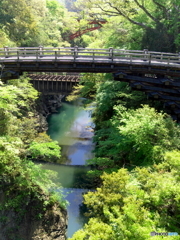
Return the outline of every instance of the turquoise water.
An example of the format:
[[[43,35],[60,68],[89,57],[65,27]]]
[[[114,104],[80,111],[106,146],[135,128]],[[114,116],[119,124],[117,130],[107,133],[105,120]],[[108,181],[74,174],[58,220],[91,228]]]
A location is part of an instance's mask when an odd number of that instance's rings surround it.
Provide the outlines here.
[[[67,237],[72,237],[73,233],[82,228],[87,220],[84,216],[82,211],[80,211],[80,206],[83,200],[83,193],[88,191],[85,189],[74,188],[78,185],[78,186],[85,181],[83,177],[88,168],[83,166],[86,162],[86,160],[93,157],[92,151],[94,147],[92,140],[93,135],[93,131],[92,127],[94,127],[93,123],[92,123],[90,111],[83,109],[82,100],[80,100],[75,103],[71,104],[64,102],[58,113],[52,115],[48,118],[48,122],[49,126],[48,133],[52,139],[58,141],[61,147],[61,160],[57,164],[47,163],[43,164],[44,168],[56,171],[58,175],[57,181],[63,186],[63,191],[66,195],[66,199],[69,201],[69,205],[67,209],[68,213],[68,224]],[[81,165],[80,167],[72,165]]]
[[[57,140],[62,148],[61,151],[62,157],[60,163],[64,164],[73,165],[84,165],[87,159],[89,159],[93,157],[92,151],[94,147],[92,142],[93,132],[92,128],[94,123],[92,122],[89,110],[84,110],[82,106],[82,101],[80,100],[73,104],[66,103],[62,103],[62,106],[57,114],[52,114],[48,119],[49,126],[48,133],[53,140]]]

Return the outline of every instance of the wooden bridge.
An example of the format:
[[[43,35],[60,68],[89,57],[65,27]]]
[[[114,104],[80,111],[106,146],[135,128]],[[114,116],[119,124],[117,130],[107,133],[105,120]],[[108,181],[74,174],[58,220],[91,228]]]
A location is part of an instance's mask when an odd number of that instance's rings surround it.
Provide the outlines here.
[[[114,73],[121,71],[130,74],[156,74],[180,77],[180,58],[179,54],[171,53],[150,52],[146,49],[142,51],[114,49],[113,48],[105,49],[96,49],[80,48],[76,47],[72,48],[45,48],[41,47],[37,48],[10,48],[6,47],[4,48],[0,48],[0,64],[4,66],[4,70],[8,70],[20,73],[25,72],[83,72],[106,73]]]
[[[76,47],[72,48],[45,48],[41,46],[37,48],[10,48],[6,47],[0,49],[0,63],[3,69],[3,73],[7,72],[11,74],[13,79],[13,72],[16,76],[21,74],[24,72],[40,72],[44,74],[48,72],[64,73],[65,72],[70,73],[74,72],[79,73],[87,72],[100,73],[112,73],[115,80],[129,82],[132,88],[137,90],[144,91],[149,97],[159,101],[163,101],[165,106],[169,108],[169,113],[177,119],[180,119],[180,53],[175,53],[153,52],[146,49],[140,51],[134,50],[112,49],[114,48],[104,49],[96,49],[80,48]],[[37,89],[41,85],[44,91],[54,91],[56,88],[59,92],[65,88],[69,90],[75,82],[74,80],[64,80],[53,77],[47,79],[47,75],[46,78],[32,78]]]
[[[52,74],[52,73],[47,74],[49,73],[44,74],[40,73],[35,73],[31,74],[28,74],[28,76],[31,80],[30,81],[33,85],[35,89],[42,93],[46,95],[46,94],[51,95],[60,93],[63,95],[68,95],[71,91],[72,93],[73,86],[74,86],[79,82],[80,78],[80,76],[76,74],[77,75],[60,75],[57,73]]]
[[[94,19],[96,20],[92,20],[88,22],[88,27],[87,25],[85,29],[80,29],[75,33],[70,35],[70,40],[71,40],[80,36],[88,32],[96,30],[101,28],[103,23],[104,25],[107,21],[104,19]],[[79,19],[78,21],[80,21]]]

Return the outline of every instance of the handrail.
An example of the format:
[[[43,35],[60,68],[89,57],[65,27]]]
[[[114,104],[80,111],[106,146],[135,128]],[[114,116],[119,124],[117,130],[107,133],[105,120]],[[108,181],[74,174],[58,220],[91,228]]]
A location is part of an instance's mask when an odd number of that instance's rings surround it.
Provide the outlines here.
[[[69,60],[78,61],[83,60],[94,61],[98,60],[105,61],[110,61],[114,62],[125,61],[132,63],[136,63],[141,62],[144,64],[150,64],[148,65],[162,63],[168,65],[176,64],[179,69],[180,65],[180,54],[178,53],[157,52],[153,51],[148,51],[147,49],[141,50],[114,49],[113,48],[105,49],[79,48],[81,47],[45,47],[41,46],[39,47],[8,47],[0,48],[0,62],[17,61],[26,61],[28,60],[41,61],[56,60],[54,61],[63,60]]]

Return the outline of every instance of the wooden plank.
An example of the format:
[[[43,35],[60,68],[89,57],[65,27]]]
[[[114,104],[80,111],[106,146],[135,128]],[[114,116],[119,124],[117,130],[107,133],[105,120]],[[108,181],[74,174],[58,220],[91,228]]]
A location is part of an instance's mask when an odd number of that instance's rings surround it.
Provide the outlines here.
[[[118,80],[118,81],[120,80],[129,82],[130,80],[135,81],[144,82],[154,84],[162,85],[166,85],[166,81],[167,82],[169,83],[168,87],[178,87],[176,88],[180,87],[180,81],[178,82],[179,81],[174,81],[170,79],[166,78],[158,78],[144,77],[129,75],[123,74],[125,73],[120,73],[119,77],[114,75],[114,80]]]
[[[179,90],[175,89],[172,89],[159,87],[148,85],[146,85],[142,83],[132,83],[131,85],[137,88],[141,88],[141,90],[150,91],[163,92],[169,95],[175,96],[179,96],[178,95],[180,96],[180,93]]]

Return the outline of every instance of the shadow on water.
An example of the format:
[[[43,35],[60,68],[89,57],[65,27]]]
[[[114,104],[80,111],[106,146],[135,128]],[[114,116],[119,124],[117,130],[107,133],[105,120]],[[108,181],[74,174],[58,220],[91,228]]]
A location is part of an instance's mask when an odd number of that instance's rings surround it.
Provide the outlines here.
[[[90,170],[90,167],[82,166],[81,165],[77,166],[56,164],[50,163],[41,163],[43,169],[53,170],[53,171],[57,172],[57,177],[55,180],[55,182],[60,183],[63,188],[73,188],[86,189],[90,189],[92,188],[91,183],[91,179],[87,177],[87,171]]]

